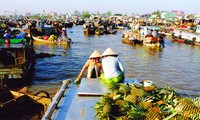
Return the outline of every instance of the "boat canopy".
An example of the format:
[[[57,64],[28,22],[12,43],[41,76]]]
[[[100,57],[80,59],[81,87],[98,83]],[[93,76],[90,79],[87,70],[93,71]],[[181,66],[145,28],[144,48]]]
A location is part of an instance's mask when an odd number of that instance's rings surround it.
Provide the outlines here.
[[[16,44],[21,43],[26,41],[27,40],[23,38],[21,39],[10,39],[10,43],[12,44]],[[0,39],[0,44],[5,44],[6,42],[6,40],[4,39]]]

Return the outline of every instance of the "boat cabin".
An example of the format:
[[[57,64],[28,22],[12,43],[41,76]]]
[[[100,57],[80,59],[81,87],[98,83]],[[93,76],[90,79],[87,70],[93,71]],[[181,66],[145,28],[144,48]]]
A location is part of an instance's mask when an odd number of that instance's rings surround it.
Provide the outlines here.
[[[174,29],[173,34],[173,36],[179,39],[189,40],[190,41],[194,40],[196,42],[200,42],[200,35],[197,33],[192,33],[188,31],[185,29]]]
[[[25,46],[21,44],[16,44],[18,45],[5,46],[7,45],[2,46],[1,50],[0,51],[0,65],[3,66],[16,65],[23,64],[25,62],[26,56],[26,52],[29,52],[25,49],[23,48],[27,46]]]
[[[196,33],[200,33],[200,25],[197,25],[196,28],[196,32],[195,30]]]
[[[159,27],[155,26],[142,26],[140,32],[141,36],[146,36],[149,32],[150,34],[151,30],[155,30],[158,34],[158,31],[161,29]]]
[[[0,81],[6,81],[6,83],[4,82],[0,84],[5,84],[10,82],[8,82],[9,80],[12,85],[12,82],[17,81],[17,78],[19,81],[23,81],[23,80],[29,73],[33,65],[34,51],[32,45],[30,45],[24,40],[26,39],[11,39],[11,43],[9,44],[2,43],[6,40],[2,40],[1,38],[0,43]],[[18,42],[18,43],[16,42],[17,40]],[[18,81],[17,83],[19,83]]]

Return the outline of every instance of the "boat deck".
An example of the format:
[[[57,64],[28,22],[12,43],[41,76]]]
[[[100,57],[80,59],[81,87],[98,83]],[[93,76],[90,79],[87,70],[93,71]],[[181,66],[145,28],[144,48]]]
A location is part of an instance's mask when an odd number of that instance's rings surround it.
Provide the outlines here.
[[[48,110],[43,117],[43,120],[49,119],[58,120],[96,120],[99,118],[95,117],[96,113],[93,107],[95,106],[96,102],[100,101],[100,96],[105,94],[106,93],[110,92],[109,91],[106,86],[101,83],[99,79],[92,79],[82,78],[81,83],[80,85],[76,85],[72,84],[65,92],[63,96],[57,106],[57,109],[54,110],[52,115],[48,115]],[[125,83],[131,83],[135,81],[132,79],[125,79]]]

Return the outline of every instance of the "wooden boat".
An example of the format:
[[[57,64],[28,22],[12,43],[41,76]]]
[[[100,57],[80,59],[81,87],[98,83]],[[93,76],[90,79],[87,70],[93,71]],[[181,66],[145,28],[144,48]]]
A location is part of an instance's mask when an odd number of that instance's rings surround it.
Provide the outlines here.
[[[188,30],[184,29],[174,29],[173,33],[172,34],[172,41],[177,42],[189,44],[195,45],[199,45],[200,41],[200,37],[199,33],[197,33],[189,32]]]
[[[160,45],[160,44],[157,37],[145,37],[143,41],[143,44],[146,46],[155,47],[159,47]]]
[[[48,107],[51,102],[51,98],[47,98],[47,96],[40,96],[27,94],[10,90],[2,89],[1,88],[0,101],[0,106],[1,104],[0,111],[0,119],[37,119],[41,119]]]
[[[84,25],[83,23],[84,35],[95,35],[95,32],[97,28],[94,24],[90,23],[85,23]]]
[[[10,44],[6,44],[4,39],[1,39],[0,42],[0,78],[1,84],[13,87],[15,86],[19,86],[30,83],[30,78],[31,72],[33,69],[34,63],[34,59],[35,53],[32,45],[25,39],[11,39],[10,42],[11,40]]]
[[[117,32],[117,30],[107,30],[103,33],[108,34],[116,34]]]
[[[171,41],[175,42],[184,43],[185,40],[176,38],[175,38]]]
[[[94,35],[95,34],[95,30],[93,29],[89,30],[88,28],[84,28],[84,34],[87,35]]]
[[[67,21],[69,22],[65,22],[64,25],[66,28],[72,28],[73,26],[73,22]]]
[[[134,45],[138,44],[141,45],[143,44],[143,41],[133,38],[122,38],[122,42],[127,44]]]
[[[196,41],[187,40],[185,39],[173,38],[172,41],[173,42],[183,43],[197,46],[200,46],[200,42]]]
[[[102,28],[98,28],[95,30],[95,34],[98,35],[103,35],[104,33],[104,29]]]
[[[83,119],[88,120],[97,120],[97,117],[95,117],[96,114],[94,108],[93,108],[96,103],[100,100],[100,97],[109,91],[107,87],[101,83],[100,79],[96,78],[82,78],[80,86],[70,84],[70,79],[63,81],[63,84],[57,94],[54,96],[52,101],[50,105],[44,115],[42,119],[42,120],[53,119],[63,120],[64,119],[75,120],[79,120]],[[131,83],[135,81],[132,79],[125,79],[125,83]]]
[[[153,47],[159,47],[160,45],[158,38],[159,34],[158,36],[158,30],[159,32],[160,28],[155,26],[142,26],[140,32],[140,40],[144,41],[143,42],[143,45]],[[153,31],[157,34],[154,38],[153,35],[149,35],[149,33],[152,31]]]
[[[122,42],[128,44],[133,45],[138,44],[142,45],[140,44],[143,44],[143,42],[144,41],[140,40],[140,35],[136,33],[134,33],[131,31],[123,31],[122,38]]]
[[[45,44],[58,45],[70,45],[72,43],[71,38],[67,38],[67,40],[65,41],[63,40],[53,41],[42,39],[42,36],[41,38],[39,37],[34,37],[33,35],[33,40],[34,38],[33,43],[36,44]]]
[[[127,44],[134,45],[134,39],[124,38],[122,38],[122,42]]]

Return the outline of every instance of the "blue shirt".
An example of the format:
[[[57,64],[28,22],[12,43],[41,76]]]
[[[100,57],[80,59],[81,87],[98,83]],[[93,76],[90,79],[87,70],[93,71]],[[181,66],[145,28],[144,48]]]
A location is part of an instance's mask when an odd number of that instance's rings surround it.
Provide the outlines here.
[[[6,39],[10,39],[11,37],[12,36],[8,33],[4,34],[4,36]]]

